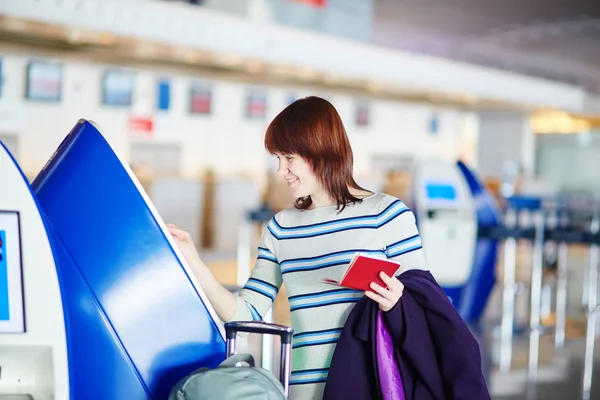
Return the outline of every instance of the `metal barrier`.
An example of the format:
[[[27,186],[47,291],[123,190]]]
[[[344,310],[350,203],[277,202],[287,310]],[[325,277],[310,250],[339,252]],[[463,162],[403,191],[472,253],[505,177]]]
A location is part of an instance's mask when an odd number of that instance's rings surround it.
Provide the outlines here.
[[[544,214],[540,212],[540,200],[536,199],[512,197],[508,199],[504,226],[487,232],[482,232],[482,235],[490,236],[504,241],[504,269],[500,351],[500,371],[505,372],[511,370],[512,356],[512,345],[514,333],[516,282],[517,243],[522,240],[531,241],[533,255],[532,282],[541,281],[543,261],[543,246],[545,226]],[[537,348],[534,344],[539,343],[539,312],[541,297],[541,282],[540,289],[531,289],[531,305],[538,311],[532,310],[530,317],[530,332],[538,332],[529,338],[535,346],[530,347],[530,360],[537,360]],[[532,379],[537,372],[534,367],[530,369],[529,375]],[[526,224],[528,214],[533,221],[533,225]]]
[[[517,244],[521,239],[532,243],[532,261],[530,293],[529,344],[529,355],[527,377],[527,398],[535,398],[539,366],[539,349],[542,330],[541,321],[541,310],[550,306],[542,302],[544,258],[544,245],[549,242],[554,242],[558,246],[557,257],[555,346],[558,351],[564,347],[567,309],[568,255],[568,246],[572,244],[583,244],[589,246],[589,261],[587,266],[586,277],[583,281],[585,297],[582,301],[587,322],[584,363],[581,391],[581,398],[585,400],[590,399],[593,371],[593,357],[597,326],[597,318],[600,307],[598,303],[598,286],[600,251],[600,217],[597,203],[590,203],[574,205],[564,201],[544,201],[537,199],[513,197],[508,199],[504,227],[483,233],[504,241],[504,280],[501,329],[500,370],[504,372],[510,370],[512,358],[512,346],[515,316],[516,270],[516,252]],[[523,224],[523,213],[531,215],[534,224]]]
[[[555,347],[558,351],[564,347],[565,338],[567,303],[568,263],[568,241],[562,240],[557,242],[558,247],[557,254],[557,270],[556,293]],[[568,222],[567,213],[563,210],[556,210],[556,223],[555,227],[559,229],[566,229]]]
[[[596,332],[596,319],[598,308],[598,282],[599,240],[600,221],[597,209],[595,211],[592,219],[590,232],[592,240],[590,240],[590,251],[587,281],[588,289],[588,294],[586,312],[587,321],[585,350],[583,379],[582,384],[582,400],[590,400],[593,371],[593,357]]]
[[[510,370],[512,359],[512,344],[514,327],[516,270],[516,248],[517,238],[512,236],[503,237],[504,241],[504,266],[503,289],[502,315],[501,326],[500,361],[500,372],[506,372]],[[508,209],[505,218],[506,229],[515,229],[518,222],[518,214],[516,210]],[[503,236],[498,235],[500,239]]]
[[[531,296],[530,309],[529,351],[528,374],[528,389],[529,397],[535,398],[536,383],[538,374],[539,354],[539,349],[541,329],[540,323],[541,301],[541,294],[543,282],[543,253],[545,226],[545,211],[539,210],[534,213],[534,232],[533,253],[530,296]]]

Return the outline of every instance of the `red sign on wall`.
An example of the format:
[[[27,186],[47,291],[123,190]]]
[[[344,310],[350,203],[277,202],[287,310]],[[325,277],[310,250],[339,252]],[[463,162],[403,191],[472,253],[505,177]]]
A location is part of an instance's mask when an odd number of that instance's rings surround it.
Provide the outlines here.
[[[251,119],[258,119],[265,118],[267,109],[267,100],[266,93],[259,91],[251,91],[247,94],[246,101],[246,105],[245,110],[246,118]]]
[[[355,107],[355,125],[365,127],[369,125],[369,109],[368,104],[364,103],[358,103]]]
[[[154,120],[150,117],[138,117],[132,116],[129,118],[128,125],[129,131],[137,133],[142,133],[146,135],[151,136],[154,130]]]
[[[318,8],[322,8],[326,6],[327,4],[327,0],[288,0],[290,1],[298,3],[301,3],[316,7]]]
[[[211,114],[211,88],[207,86],[201,85],[196,85],[191,87],[190,100],[190,112],[193,114]]]

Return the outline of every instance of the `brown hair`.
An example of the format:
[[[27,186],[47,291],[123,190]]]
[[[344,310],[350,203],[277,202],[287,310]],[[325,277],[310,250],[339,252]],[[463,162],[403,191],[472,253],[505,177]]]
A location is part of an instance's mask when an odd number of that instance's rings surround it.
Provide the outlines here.
[[[317,178],[331,198],[336,200],[338,210],[342,211],[348,203],[360,202],[363,200],[352,195],[349,189],[363,190],[355,181],[352,175],[353,169],[353,153],[346,132],[339,114],[331,103],[321,98],[312,96],[297,100],[287,107],[276,116],[267,129],[265,140],[265,147],[272,154],[279,153],[285,155],[298,155],[307,161]],[[295,200],[295,208],[305,210],[311,206],[312,200],[309,195]]]

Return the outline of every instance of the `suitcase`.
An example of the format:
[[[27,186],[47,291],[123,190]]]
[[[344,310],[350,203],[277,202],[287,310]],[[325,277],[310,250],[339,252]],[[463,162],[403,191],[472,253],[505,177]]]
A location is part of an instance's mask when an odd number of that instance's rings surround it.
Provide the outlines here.
[[[291,356],[293,328],[260,321],[252,321],[246,322],[238,321],[236,322],[230,322],[225,324],[226,336],[226,357],[228,358],[236,353],[236,337],[238,332],[253,333],[276,335],[280,336],[281,340],[280,371],[280,381],[283,386],[286,398],[289,396],[289,388],[291,361]]]
[[[262,322],[231,322],[225,324],[226,336],[226,358],[216,369],[201,368],[180,379],[172,388],[168,400],[218,400],[257,399],[283,400],[289,397],[290,366],[293,329],[288,327]],[[279,382],[271,372],[254,366],[254,360],[251,354],[236,354],[236,336],[238,332],[277,335],[281,337],[280,378]]]

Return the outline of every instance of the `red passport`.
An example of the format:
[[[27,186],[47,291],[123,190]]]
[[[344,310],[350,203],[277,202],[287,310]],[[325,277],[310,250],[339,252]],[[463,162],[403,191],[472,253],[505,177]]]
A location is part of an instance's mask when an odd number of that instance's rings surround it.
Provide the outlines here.
[[[379,276],[379,272],[385,272],[388,276],[393,277],[400,267],[399,263],[393,261],[371,257],[367,255],[356,253],[344,274],[339,282],[332,279],[323,279],[324,282],[337,285],[364,291],[371,290],[370,283],[374,282],[385,288],[387,285],[383,282]]]

